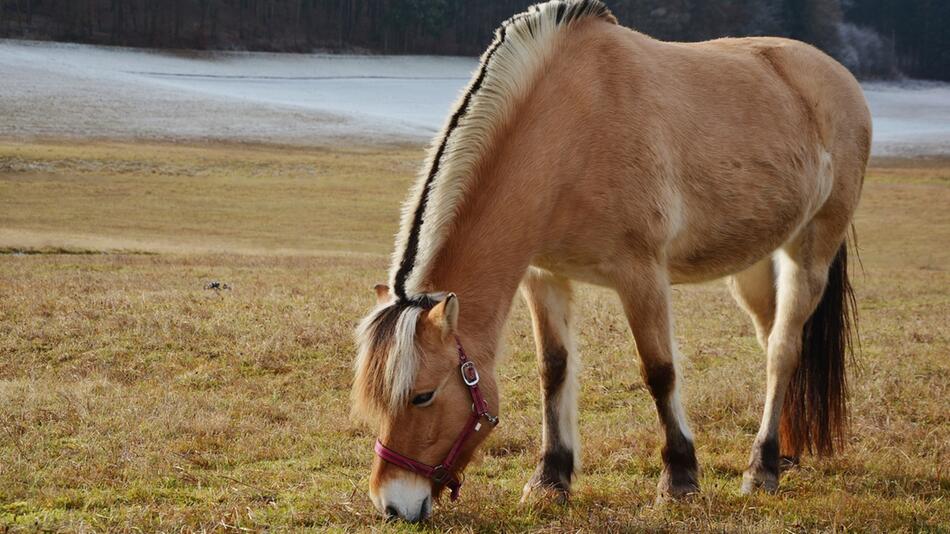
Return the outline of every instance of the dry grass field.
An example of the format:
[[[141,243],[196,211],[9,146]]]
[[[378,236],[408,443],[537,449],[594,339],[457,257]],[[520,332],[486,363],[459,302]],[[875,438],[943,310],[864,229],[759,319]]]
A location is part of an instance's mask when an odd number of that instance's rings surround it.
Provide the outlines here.
[[[506,341],[502,423],[473,467],[460,502],[444,502],[425,526],[386,523],[375,515],[365,494],[374,432],[348,419],[353,326],[375,300],[370,287],[384,278],[400,202],[422,156],[420,147],[320,150],[236,145],[206,146],[0,142],[0,513],[0,531],[49,531],[479,531],[948,531],[950,522],[950,161],[878,162],[870,174],[856,224],[863,264],[852,273],[860,304],[862,349],[853,375],[853,430],[848,449],[836,459],[804,458],[801,468],[785,473],[779,495],[742,497],[738,489],[763,399],[765,361],[748,320],[734,305],[723,282],[676,288],[677,335],[686,363],[686,403],[697,437],[704,493],[688,501],[654,506],[660,442],[652,401],[641,382],[632,340],[613,294],[584,286],[578,296],[583,362],[581,406],[584,468],[571,504],[518,505],[521,488],[534,466],[540,441],[539,398],[530,329],[524,304],[515,302]],[[211,279],[227,283],[231,290],[204,290]]]

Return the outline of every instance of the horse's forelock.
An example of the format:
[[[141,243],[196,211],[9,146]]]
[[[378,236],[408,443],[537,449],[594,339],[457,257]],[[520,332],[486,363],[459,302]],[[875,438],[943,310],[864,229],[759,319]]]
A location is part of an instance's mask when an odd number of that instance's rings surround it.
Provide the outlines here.
[[[373,418],[396,411],[405,404],[415,381],[420,356],[416,341],[416,335],[419,318],[431,306],[432,296],[419,300],[395,300],[378,307],[361,322],[356,332],[358,352],[354,367],[355,377],[353,389],[354,413],[365,418]]]

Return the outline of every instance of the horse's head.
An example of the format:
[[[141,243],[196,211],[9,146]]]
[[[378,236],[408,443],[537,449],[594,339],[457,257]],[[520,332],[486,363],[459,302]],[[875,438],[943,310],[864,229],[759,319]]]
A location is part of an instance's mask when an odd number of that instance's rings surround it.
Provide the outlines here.
[[[458,337],[459,299],[453,294],[437,294],[414,300],[394,299],[385,285],[376,286],[378,306],[361,324],[357,333],[359,347],[353,390],[354,412],[378,425],[378,439],[370,482],[370,496],[377,509],[385,515],[416,521],[426,518],[443,488],[448,487],[455,498],[462,479],[462,471],[497,420],[488,412],[495,413],[498,398],[493,369],[483,366],[478,370],[465,354]]]

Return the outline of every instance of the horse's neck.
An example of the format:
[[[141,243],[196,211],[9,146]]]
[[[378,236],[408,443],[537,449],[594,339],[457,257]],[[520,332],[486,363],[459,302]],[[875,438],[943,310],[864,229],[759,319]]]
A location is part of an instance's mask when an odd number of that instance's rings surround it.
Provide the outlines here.
[[[460,308],[459,331],[467,350],[483,360],[494,358],[503,327],[517,289],[539,244],[541,219],[538,214],[537,196],[519,171],[504,171],[499,169],[525,169],[525,165],[505,165],[505,155],[497,155],[493,165],[486,166],[465,200],[455,224],[436,259],[425,285],[433,290],[454,292],[459,296]]]

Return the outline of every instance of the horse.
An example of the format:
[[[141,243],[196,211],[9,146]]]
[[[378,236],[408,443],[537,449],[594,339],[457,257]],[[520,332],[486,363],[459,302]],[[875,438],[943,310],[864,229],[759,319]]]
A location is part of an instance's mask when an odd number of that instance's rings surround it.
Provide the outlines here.
[[[572,283],[582,282],[614,289],[621,300],[665,438],[657,494],[660,499],[682,498],[699,491],[699,464],[681,396],[682,382],[671,314],[671,285],[727,278],[732,295],[751,318],[768,363],[762,419],[741,484],[742,492],[777,491],[782,458],[796,460],[803,453],[831,454],[842,447],[848,423],[846,371],[855,303],[847,271],[849,232],[861,192],[871,144],[871,118],[859,84],[842,65],[810,45],[782,38],[727,38],[698,43],[663,42],[619,25],[610,10],[598,0],[555,0],[533,6],[502,24],[430,151],[404,206],[388,284],[376,285],[376,306],[357,326],[352,412],[378,429],[368,493],[379,513],[413,522],[427,518],[446,487],[457,498],[464,469],[499,420],[500,396],[496,364],[503,327],[519,287],[532,316],[541,386],[541,455],[522,497],[549,492],[566,498],[580,466],[577,403],[579,359],[572,319]]]

